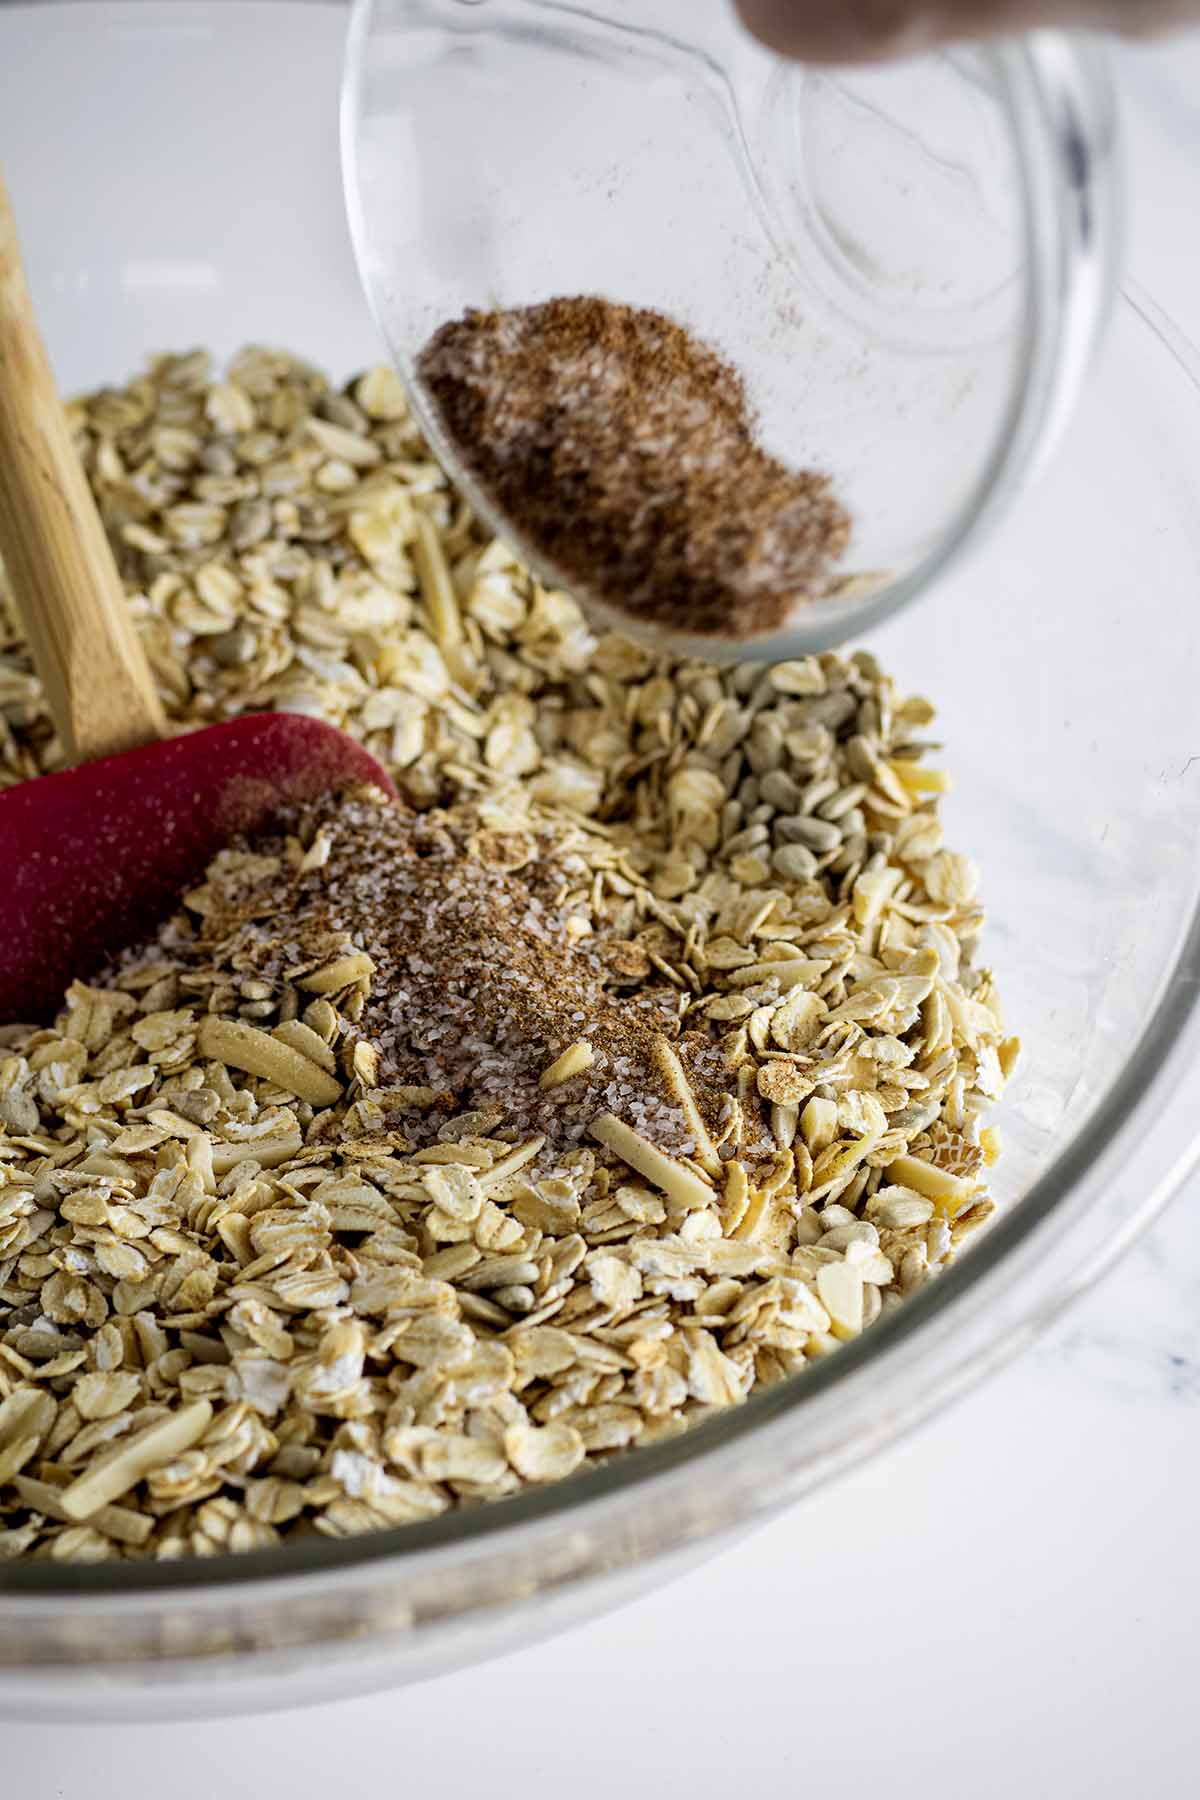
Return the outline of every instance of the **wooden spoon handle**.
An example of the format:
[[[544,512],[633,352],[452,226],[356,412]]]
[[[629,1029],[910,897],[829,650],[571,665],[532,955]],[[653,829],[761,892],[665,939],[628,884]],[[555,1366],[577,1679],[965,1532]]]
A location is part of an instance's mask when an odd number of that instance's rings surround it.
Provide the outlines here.
[[[166,724],[109,545],[75,449],[36,321],[19,253],[15,223],[5,187],[0,176],[0,554],[57,732],[70,759],[84,762],[165,736]]]

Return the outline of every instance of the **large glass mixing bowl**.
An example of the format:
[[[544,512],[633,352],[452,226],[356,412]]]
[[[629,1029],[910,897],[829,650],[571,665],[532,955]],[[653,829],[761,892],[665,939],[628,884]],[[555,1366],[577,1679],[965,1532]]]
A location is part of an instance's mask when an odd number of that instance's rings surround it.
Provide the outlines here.
[[[945,1276],[837,1356],[681,1438],[551,1489],[396,1532],[251,1556],[154,1566],[0,1565],[0,1705],[24,1714],[154,1715],[287,1705],[379,1688],[483,1656],[636,1592],[866,1456],[1022,1346],[1112,1261],[1174,1190],[1195,1159],[1198,1120],[1179,1078],[1200,1053],[1200,750],[1194,698],[1200,687],[1200,364],[1149,303],[1126,298],[1062,452],[971,569],[870,641],[901,682],[936,699],[957,789],[947,808],[950,839],[980,860],[991,918],[987,943],[1025,1053],[998,1119],[1006,1148],[994,1175],[1002,1216]],[[130,4],[0,6],[5,166],[50,347],[67,388],[127,377],[148,350],[204,343],[225,354],[248,340],[281,342],[347,375],[380,352],[347,242],[338,167],[336,110],[345,13],[326,5],[137,0]],[[796,1556],[820,1554],[797,1530]]]
[[[1106,62],[1093,43],[1046,32],[988,48],[839,74],[782,61],[750,39],[726,0],[356,0],[347,65],[342,134],[352,232],[366,289],[418,415],[473,505],[553,584],[555,567],[508,523],[447,434],[421,375],[418,352],[439,326],[472,307],[524,307],[563,295],[592,294],[665,312],[718,348],[742,373],[764,443],[790,467],[826,470],[854,522],[834,597],[802,601],[775,635],[754,640],[754,655],[785,657],[825,648],[892,615],[933,583],[995,521],[1040,462],[1069,411],[1107,313],[1117,255],[1117,157]],[[605,624],[620,620],[601,592],[582,596]]]

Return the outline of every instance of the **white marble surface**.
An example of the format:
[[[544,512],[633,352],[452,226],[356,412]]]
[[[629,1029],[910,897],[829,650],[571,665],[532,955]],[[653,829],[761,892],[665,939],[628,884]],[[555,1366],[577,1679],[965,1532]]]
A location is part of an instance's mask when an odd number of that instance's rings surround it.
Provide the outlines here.
[[[277,1792],[313,1800],[326,1794],[653,1795],[860,1795],[882,1789],[937,1800],[1006,1800],[1015,1795],[1171,1800],[1200,1791],[1194,1611],[1200,1571],[1195,1498],[1200,1488],[1200,1186],[1183,1196],[1119,1269],[1022,1360],[918,1434],[675,1585],[605,1620],[495,1664],[386,1697],[267,1719],[118,1728],[6,1726],[0,1752],[0,1794],[7,1800],[139,1800],[151,1794],[198,1800]],[[1200,337],[1200,270],[1194,222],[1200,151],[1200,43],[1126,58],[1135,142],[1133,270]]]

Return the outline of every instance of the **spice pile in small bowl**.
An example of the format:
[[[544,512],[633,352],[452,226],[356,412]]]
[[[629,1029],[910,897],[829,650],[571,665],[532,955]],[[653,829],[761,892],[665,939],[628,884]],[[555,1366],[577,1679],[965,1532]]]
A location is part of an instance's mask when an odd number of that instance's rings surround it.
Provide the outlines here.
[[[557,1478],[675,1432],[834,1351],[931,1278],[991,1210],[985,1176],[996,1145],[983,1120],[1016,1055],[977,949],[982,920],[972,863],[944,846],[936,808],[947,777],[924,758],[929,703],[901,697],[869,654],[719,670],[590,633],[572,601],[540,587],[449,491],[388,371],[371,371],[342,390],[283,352],[252,350],[215,379],[203,355],[157,358],[145,375],[76,405],[78,439],[160,688],[180,729],[260,706],[298,707],[352,731],[393,771],[405,811],[364,793],[298,814],[278,837],[230,845],[153,939],[73,985],[53,1026],[0,1025],[0,1553],[72,1560],[213,1553],[402,1523]],[[0,780],[17,781],[54,768],[60,758],[24,646],[0,624]]]
[[[798,608],[835,591],[835,566],[849,544],[851,521],[823,473],[790,470],[762,447],[741,376],[731,364],[661,312],[580,296],[507,311],[472,311],[438,329],[417,359],[417,374],[433,400],[441,428],[465,468],[509,525],[567,587],[641,624],[680,634],[740,641],[779,632]]]

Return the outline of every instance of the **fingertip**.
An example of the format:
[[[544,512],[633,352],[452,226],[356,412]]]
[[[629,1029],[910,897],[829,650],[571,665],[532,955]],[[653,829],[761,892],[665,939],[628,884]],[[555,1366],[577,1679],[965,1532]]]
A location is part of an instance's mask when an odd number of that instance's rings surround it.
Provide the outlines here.
[[[817,64],[857,64],[882,62],[928,50],[940,37],[929,8],[914,0],[733,0],[744,26],[766,47],[789,58]]]
[[[802,10],[785,0],[735,0],[735,7],[743,23],[753,36],[769,48],[787,55],[797,54],[797,46],[802,36],[803,21],[797,15]]]

